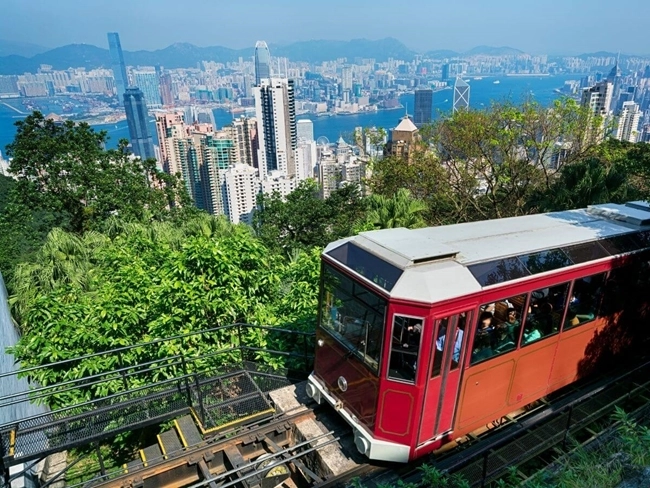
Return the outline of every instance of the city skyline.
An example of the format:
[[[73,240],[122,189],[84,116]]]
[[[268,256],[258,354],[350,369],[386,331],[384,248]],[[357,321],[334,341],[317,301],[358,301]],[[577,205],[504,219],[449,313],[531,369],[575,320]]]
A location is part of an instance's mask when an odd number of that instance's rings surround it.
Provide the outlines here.
[[[394,17],[391,6],[360,0],[351,5],[341,0],[329,1],[327,8],[338,14],[330,21],[322,13],[322,6],[296,8],[295,2],[279,0],[272,5],[256,0],[252,0],[246,9],[257,12],[253,17],[234,5],[202,9],[200,17],[194,14],[201,5],[209,6],[205,0],[197,0],[196,8],[180,9],[169,0],[158,0],[154,9],[151,1],[97,0],[92,11],[78,0],[61,0],[53,4],[42,1],[5,0],[0,26],[3,38],[18,42],[28,42],[52,48],[73,43],[86,43],[100,46],[105,43],[105,32],[120,32],[123,45],[135,50],[160,49],[177,42],[187,42],[202,46],[220,45],[240,48],[253,45],[257,39],[264,39],[271,44],[285,44],[303,40],[395,37],[412,49],[419,52],[435,49],[451,49],[462,53],[477,45],[510,46],[532,53],[569,54],[607,50],[644,55],[644,19],[650,17],[650,3],[634,2],[625,9],[613,9],[604,1],[566,3],[559,0],[549,0],[542,9],[527,6],[513,0],[500,0],[488,3],[473,0],[462,9],[448,3],[413,0],[409,7],[419,15],[406,16],[403,25],[391,21],[392,31],[386,31],[386,20]],[[592,27],[602,23],[602,13],[605,9],[609,11],[606,26],[597,30]],[[124,16],[120,13],[127,7],[131,15]],[[291,19],[291,29],[286,28],[286,19]],[[173,33],[161,37],[160,32]]]

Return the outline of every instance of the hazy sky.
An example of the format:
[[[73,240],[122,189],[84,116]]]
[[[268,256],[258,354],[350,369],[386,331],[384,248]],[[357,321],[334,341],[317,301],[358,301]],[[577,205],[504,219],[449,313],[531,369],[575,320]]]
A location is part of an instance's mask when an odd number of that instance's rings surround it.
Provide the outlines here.
[[[650,50],[647,33],[650,22],[650,3],[646,0],[629,0],[624,3],[598,0],[443,0],[324,0],[34,0],[0,0],[0,38],[54,47],[71,43],[88,43],[106,47],[106,31],[120,32],[123,49],[128,50],[161,48],[176,42],[189,42],[200,46],[219,45],[238,48],[253,45],[258,38],[271,43],[285,43],[298,40],[396,37],[410,48],[420,51],[435,49],[466,50],[481,44],[496,46],[508,45],[533,53],[574,53],[602,50],[647,54]]]

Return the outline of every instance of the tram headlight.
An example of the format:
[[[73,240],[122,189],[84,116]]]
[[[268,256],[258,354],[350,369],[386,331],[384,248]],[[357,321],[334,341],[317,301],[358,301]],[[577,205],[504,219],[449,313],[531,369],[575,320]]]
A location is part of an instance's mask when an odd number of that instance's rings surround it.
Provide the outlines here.
[[[306,391],[307,395],[319,404],[321,403],[321,395],[319,390],[312,383],[308,383],[306,386]]]

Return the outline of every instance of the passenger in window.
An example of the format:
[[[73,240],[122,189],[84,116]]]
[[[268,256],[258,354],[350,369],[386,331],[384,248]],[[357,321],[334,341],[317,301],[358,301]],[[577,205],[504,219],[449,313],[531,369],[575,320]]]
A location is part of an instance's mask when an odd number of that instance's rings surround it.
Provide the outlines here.
[[[540,332],[529,319],[526,322],[525,328],[523,333],[522,344],[523,345],[530,343],[541,338],[542,336],[541,332]]]
[[[529,325],[545,336],[551,334],[553,331],[553,307],[549,301],[545,298],[539,301],[538,301],[532,305],[527,321]]]
[[[417,355],[419,351],[422,329],[422,323],[409,324],[406,329],[406,333],[404,337],[402,347],[410,352],[410,354],[404,354],[403,357],[406,367],[412,376],[413,381],[415,378],[415,373],[417,366]]]
[[[493,320],[494,322],[494,317],[492,313],[487,311],[485,311],[480,315],[478,327],[479,331],[486,333],[491,333],[494,327]]]
[[[458,363],[460,356],[463,339],[466,320],[465,314],[461,314],[459,317],[458,324],[454,334],[455,335],[454,344],[454,349],[452,355],[452,360],[456,363]],[[444,348],[446,339],[446,328],[438,338],[436,342],[436,347],[438,351],[442,352]]]
[[[416,352],[419,348],[422,329],[422,323],[418,323],[414,324],[409,324],[405,331],[405,333],[403,336],[403,342],[402,347],[406,349],[410,348],[415,350]]]
[[[472,352],[471,363],[474,364],[485,359],[487,359],[493,356],[494,352],[491,346],[491,341],[490,334],[484,331],[477,330],[477,334],[474,341],[474,346]]]
[[[499,324],[495,327],[495,332],[493,338],[493,342],[492,346],[495,352],[501,353],[515,348],[519,333],[520,322],[518,319],[516,310],[513,308],[509,308],[507,314],[507,321]]]

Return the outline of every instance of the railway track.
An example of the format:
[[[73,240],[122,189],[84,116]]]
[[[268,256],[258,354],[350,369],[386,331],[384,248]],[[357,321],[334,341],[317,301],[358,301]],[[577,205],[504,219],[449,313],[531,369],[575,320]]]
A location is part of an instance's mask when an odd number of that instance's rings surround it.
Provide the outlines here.
[[[189,415],[176,422],[181,444],[162,440],[162,449],[150,447],[141,451],[141,459],[133,461],[118,471],[99,476],[78,486],[102,488],[129,487],[168,487],[191,486],[224,487],[231,486],[272,488],[290,479],[297,487],[323,481],[321,477],[310,467],[311,459],[307,459],[315,452],[340,440],[333,431],[327,431],[315,437],[295,443],[295,425],[315,418],[315,410],[305,409],[291,414],[285,414],[251,425],[235,434],[203,439]]]
[[[158,446],[150,446],[142,450],[139,458],[116,470],[100,473],[85,482],[67,486],[82,487],[214,487],[271,488],[277,486],[288,488],[349,486],[350,480],[357,477],[363,486],[369,488],[382,484],[393,486],[400,480],[419,483],[422,475],[416,468],[424,462],[446,473],[458,473],[474,487],[487,485],[505,474],[511,466],[520,466],[533,458],[554,460],[570,438],[594,437],[592,427],[612,412],[616,405],[631,411],[650,401],[650,361],[625,373],[598,380],[554,394],[548,402],[540,402],[517,415],[495,421],[483,432],[458,439],[454,446],[408,466],[377,462],[367,463],[356,453],[350,429],[333,410],[308,403],[298,395],[299,400],[280,408],[280,399],[274,397],[274,403],[283,413],[271,413],[244,426],[208,435],[202,429],[196,416],[187,415],[175,421],[178,440],[166,431],[160,435]],[[339,452],[338,470],[329,468],[321,457],[327,450]],[[310,429],[304,434],[298,425],[321,425],[321,430]],[[353,457],[353,462],[343,465],[347,457]],[[529,474],[522,471],[521,478],[525,479]],[[339,453],[342,444],[346,455]]]

